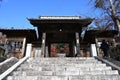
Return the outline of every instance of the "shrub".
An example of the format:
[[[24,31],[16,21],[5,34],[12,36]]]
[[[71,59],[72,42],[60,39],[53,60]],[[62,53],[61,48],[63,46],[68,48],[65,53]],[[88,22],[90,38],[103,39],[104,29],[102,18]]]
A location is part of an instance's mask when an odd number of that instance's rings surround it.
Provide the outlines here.
[[[117,45],[117,46],[109,49],[109,53],[111,58],[115,59],[120,61],[120,45]]]

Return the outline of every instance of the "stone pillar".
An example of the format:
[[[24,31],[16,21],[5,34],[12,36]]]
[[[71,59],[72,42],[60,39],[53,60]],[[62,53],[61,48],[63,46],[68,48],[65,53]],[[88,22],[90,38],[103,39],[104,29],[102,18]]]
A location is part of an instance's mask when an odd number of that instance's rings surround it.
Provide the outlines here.
[[[46,37],[46,33],[43,33],[42,36],[42,43],[41,54],[44,58],[45,54],[46,48],[45,50],[46,46],[45,48]]]
[[[95,44],[91,44],[90,48],[91,50],[91,54],[92,58],[93,56],[97,56],[96,44],[95,46]]]
[[[26,55],[26,57],[30,57],[32,50],[32,44],[27,44],[26,53],[25,57]]]
[[[79,37],[79,33],[77,32],[75,33],[76,41],[76,50],[77,56],[81,56],[80,50],[80,46]]]
[[[116,43],[114,38],[112,41],[113,41],[113,47],[116,47]]]

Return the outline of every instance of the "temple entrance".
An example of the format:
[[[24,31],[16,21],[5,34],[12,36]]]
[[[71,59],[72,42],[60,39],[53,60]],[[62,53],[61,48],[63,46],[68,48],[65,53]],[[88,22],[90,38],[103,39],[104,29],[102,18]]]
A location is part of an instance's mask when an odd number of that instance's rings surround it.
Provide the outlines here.
[[[68,57],[70,53],[70,48],[68,43],[54,43],[50,45],[50,56],[53,57]]]
[[[48,53],[50,57],[73,57],[75,55],[74,51],[73,47],[74,49],[75,41],[75,34],[73,33],[57,32],[55,33],[47,33],[46,36],[46,43],[47,41],[46,46],[48,46]]]

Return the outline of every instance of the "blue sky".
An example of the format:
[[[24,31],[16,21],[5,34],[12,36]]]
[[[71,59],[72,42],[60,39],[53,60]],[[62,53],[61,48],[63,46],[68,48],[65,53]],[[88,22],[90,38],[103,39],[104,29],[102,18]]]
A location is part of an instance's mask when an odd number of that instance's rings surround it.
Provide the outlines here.
[[[19,28],[30,28],[34,29],[34,28],[29,22],[27,19],[28,18],[38,18],[40,16],[76,16],[89,17],[93,18],[98,16],[99,14],[99,12],[95,11],[93,7],[92,8],[92,4],[93,3],[89,4],[89,0],[3,0],[2,4],[1,2],[0,5],[1,3],[0,10],[0,28],[12,28],[10,27]]]

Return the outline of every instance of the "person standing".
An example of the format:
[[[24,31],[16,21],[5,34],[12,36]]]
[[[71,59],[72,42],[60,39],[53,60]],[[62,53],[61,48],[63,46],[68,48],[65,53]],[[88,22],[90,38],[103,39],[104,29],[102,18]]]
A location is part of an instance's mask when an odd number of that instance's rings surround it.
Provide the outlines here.
[[[104,40],[102,40],[102,45],[101,43],[100,50],[101,48],[104,53],[104,57],[108,57],[109,44]]]

